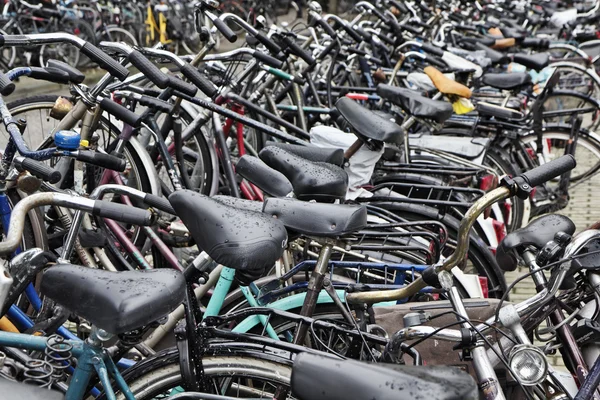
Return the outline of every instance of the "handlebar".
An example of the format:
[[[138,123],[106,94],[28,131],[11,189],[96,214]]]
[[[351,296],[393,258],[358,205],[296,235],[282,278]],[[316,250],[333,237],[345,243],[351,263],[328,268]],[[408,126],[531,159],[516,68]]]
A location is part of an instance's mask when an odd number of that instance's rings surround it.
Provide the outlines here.
[[[427,286],[426,282],[424,277],[434,275],[442,271],[449,271],[465,259],[469,246],[469,236],[472,226],[483,211],[497,202],[516,195],[521,196],[525,190],[527,194],[533,189],[529,185],[539,185],[575,168],[576,162],[572,155],[565,155],[546,164],[542,165],[516,177],[505,185],[487,193],[482,197],[467,211],[460,224],[457,237],[457,246],[455,252],[441,263],[430,267],[425,271],[422,276],[403,288],[393,290],[356,293],[348,293],[346,298],[349,303],[366,303],[371,304],[386,301],[393,301],[412,296]]]

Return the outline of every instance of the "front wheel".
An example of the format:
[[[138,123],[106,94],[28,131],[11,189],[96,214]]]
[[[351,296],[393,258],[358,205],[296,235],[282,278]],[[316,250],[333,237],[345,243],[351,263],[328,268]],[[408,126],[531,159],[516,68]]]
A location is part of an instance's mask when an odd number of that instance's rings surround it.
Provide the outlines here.
[[[206,379],[209,384],[209,393],[233,397],[260,399],[272,399],[275,392],[279,386],[290,387],[291,365],[277,362],[270,359],[260,357],[259,353],[253,356],[241,353],[236,355],[233,351],[231,355],[218,355],[203,357],[202,362]],[[167,398],[183,391],[181,371],[179,364],[179,355],[176,349],[166,349],[143,361],[128,370],[123,376],[133,394],[137,400],[146,400]],[[124,395],[118,394],[117,399],[124,399]]]

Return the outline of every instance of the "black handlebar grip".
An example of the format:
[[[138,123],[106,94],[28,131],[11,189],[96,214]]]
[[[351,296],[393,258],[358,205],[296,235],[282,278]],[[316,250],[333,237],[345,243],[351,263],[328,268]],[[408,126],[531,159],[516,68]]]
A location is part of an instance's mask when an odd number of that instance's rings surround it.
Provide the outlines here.
[[[403,24],[405,25],[400,25],[400,29],[406,31],[415,35],[419,35],[421,32],[419,29],[407,24]]]
[[[532,187],[538,186],[575,168],[577,163],[575,159],[572,155],[568,154],[560,157],[547,163],[535,168],[520,175],[520,177],[528,183]]]
[[[44,68],[36,67],[30,67],[31,73],[30,71],[29,77],[35,79],[47,81],[62,84],[68,84],[70,81],[70,75],[66,72],[56,68],[48,67]]]
[[[141,116],[134,113],[123,106],[107,98],[103,98],[100,103],[100,107],[105,111],[122,121],[133,127],[137,127],[141,124],[142,118]]]
[[[444,69],[448,68],[448,65],[441,60],[440,60],[436,57],[429,54],[425,54],[425,62],[426,62],[438,68]]]
[[[175,90],[185,94],[189,96],[195,96],[198,90],[195,86],[184,81],[174,76],[169,76],[170,81],[168,86]]]
[[[370,42],[371,42],[372,38],[372,36],[371,34],[367,32],[359,26],[355,24],[354,29],[354,30],[360,34],[364,39],[365,41]]]
[[[0,35],[0,47],[2,47],[4,45],[5,41],[5,39],[3,35]]]
[[[136,99],[138,103],[142,105],[150,108],[154,110],[159,110],[170,114],[173,110],[173,105],[165,101],[149,96],[142,95]]]
[[[332,38],[336,38],[338,36],[333,28],[325,19],[319,18],[318,20],[317,18],[317,22],[328,35]]]
[[[197,68],[194,67],[188,63],[185,63],[180,69],[183,75],[188,79],[196,86],[206,95],[212,98],[216,95],[218,91],[214,84],[200,73]]]
[[[88,150],[79,150],[76,158],[77,160],[100,167],[120,172],[124,171],[126,167],[126,161],[116,156],[111,155]]]
[[[112,75],[121,81],[125,80],[129,74],[129,70],[124,67],[117,61],[112,58],[107,54],[92,44],[87,42],[81,47],[81,52],[93,61],[100,67],[106,70]]]
[[[332,40],[330,44],[317,56],[318,59],[322,59],[326,57],[337,45],[337,41],[333,40]]]
[[[168,200],[168,199],[151,194],[147,194],[144,199],[144,203],[148,205],[161,211],[166,212],[173,215],[177,215],[175,211]]]
[[[215,18],[212,22],[213,24],[229,42],[234,43],[237,39],[237,35],[231,30],[227,24],[220,19],[219,18]]]
[[[4,96],[7,96],[13,93],[16,87],[14,83],[13,82],[9,80],[7,76],[0,72],[0,94]]]
[[[377,34],[377,37],[384,42],[388,44],[393,46],[395,44],[395,40],[386,36],[386,34],[382,32],[381,32]]]
[[[361,43],[363,40],[362,36],[357,32],[349,25],[349,24],[346,23],[342,24],[342,27],[348,34],[356,43]]]
[[[17,157],[15,160],[16,169],[28,171],[32,175],[44,181],[48,182],[52,184],[56,183],[60,181],[62,176],[60,172],[47,165],[42,162],[35,160],[27,158],[23,158]]]
[[[263,53],[259,51],[255,51],[252,56],[259,61],[271,67],[279,69],[283,67],[283,61],[277,59],[265,53]]]
[[[96,200],[93,207],[92,214],[96,216],[111,219],[117,221],[140,226],[150,226],[153,220],[152,215],[150,211],[117,203],[106,201]]]
[[[128,59],[131,63],[134,66],[142,73],[152,82],[157,86],[162,89],[168,88],[169,82],[169,77],[164,73],[146,57],[143,54],[136,50],[135,50],[128,55]]]
[[[270,53],[276,56],[281,53],[282,50],[280,46],[279,46],[262,32],[258,31],[256,35],[252,35],[268,49]]]
[[[444,53],[444,50],[436,46],[428,44],[424,44],[420,47],[426,52],[439,57],[442,57]]]
[[[312,57],[311,53],[307,51],[298,45],[291,37],[282,34],[281,39],[282,43],[289,48],[292,53],[301,58],[309,65],[316,63],[316,60]]]

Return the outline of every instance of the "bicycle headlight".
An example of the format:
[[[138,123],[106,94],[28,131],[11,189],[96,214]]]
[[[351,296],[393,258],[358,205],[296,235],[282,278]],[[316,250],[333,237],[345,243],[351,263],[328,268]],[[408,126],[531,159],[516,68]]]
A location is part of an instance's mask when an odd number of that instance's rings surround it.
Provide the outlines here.
[[[509,357],[509,364],[512,370],[515,374],[517,378],[523,385],[530,386],[536,385],[542,382],[546,377],[548,370],[548,366],[546,356],[541,350],[534,346],[528,345],[516,345],[511,351]]]

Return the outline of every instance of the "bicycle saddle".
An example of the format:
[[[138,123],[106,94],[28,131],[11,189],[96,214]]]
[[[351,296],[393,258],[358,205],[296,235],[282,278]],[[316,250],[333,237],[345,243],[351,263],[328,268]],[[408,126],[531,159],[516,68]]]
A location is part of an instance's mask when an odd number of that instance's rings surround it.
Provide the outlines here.
[[[293,187],[296,197],[301,200],[314,200],[322,202],[331,202],[345,199],[348,185],[348,175],[342,168],[328,163],[312,162],[275,146],[270,146],[264,148],[259,154],[260,159],[270,167],[280,172],[289,179]]]
[[[377,88],[377,94],[383,98],[393,103],[401,108],[408,114],[418,118],[429,119],[439,123],[442,123],[452,116],[453,112],[452,105],[446,102],[429,99],[410,89],[406,89],[384,84],[379,84]]]
[[[265,200],[263,209],[263,213],[267,214],[274,217],[283,223],[288,230],[302,234],[320,237],[337,237],[363,229],[367,224],[367,209],[363,206],[316,203],[304,202],[294,199],[288,199],[270,198]]]
[[[557,214],[552,214],[540,217],[530,223],[525,227],[516,230],[508,234],[499,244],[496,251],[496,259],[500,267],[505,271],[513,271],[517,268],[518,262],[517,252],[527,246],[533,246],[539,249],[546,245],[549,241],[553,240],[556,233],[563,232],[573,236],[576,227],[572,220],[565,216]]]
[[[169,197],[169,201],[187,228],[199,247],[208,253],[213,260],[225,266],[239,270],[256,271],[272,266],[282,254],[287,242],[287,233],[282,223],[266,215],[230,206],[208,197],[189,190],[182,190],[172,193]]]
[[[499,89],[506,90],[514,90],[531,83],[531,76],[527,73],[488,73],[482,76],[481,82],[486,85]]]
[[[287,177],[280,172],[272,168],[256,157],[246,154],[239,159],[236,165],[236,172],[241,176],[254,184],[269,195],[276,197],[285,197],[295,190]]]
[[[478,400],[478,389],[472,377],[458,368],[437,366],[412,366],[372,364],[349,360],[344,360],[306,353],[301,353],[295,358],[291,379],[292,393],[301,400],[372,400],[425,399],[448,400]]]
[[[454,80],[447,77],[441,72],[432,66],[429,66],[424,69],[425,74],[430,78],[436,88],[442,93],[448,95],[454,95],[466,98],[470,98],[472,94],[470,89],[464,85]]]
[[[505,54],[499,52],[481,43],[474,43],[474,50],[482,50],[486,52],[486,57],[490,59],[493,64],[504,64],[510,61],[509,57]]]
[[[345,97],[341,97],[336,102],[335,107],[361,140],[368,141],[369,139],[381,142],[400,145],[404,139],[404,133],[401,127],[394,122],[373,112],[363,107],[352,99]]]
[[[182,274],[176,271],[167,269],[158,269],[143,271],[133,271],[115,272],[89,268],[68,264],[59,264],[44,271],[41,286],[41,293],[62,305],[75,314],[88,320],[94,325],[111,333],[118,334],[142,327],[167,315],[183,302],[186,282]]]
[[[9,381],[8,379],[0,378],[0,393],[10,394],[8,398],[13,399],[42,400],[60,400],[65,398],[63,394],[59,392],[36,386],[33,384],[29,384]]]
[[[256,212],[261,213],[263,208],[263,202],[233,197],[222,195],[216,195],[211,198],[222,203],[228,206],[244,210]]]
[[[543,69],[548,66],[550,61],[550,57],[548,53],[539,53],[531,55],[519,53],[513,55],[513,61],[533,70],[539,71]]]
[[[268,141],[265,147],[272,146],[278,147],[288,152],[313,162],[322,162],[340,166],[342,166],[344,162],[344,151],[340,148],[334,149],[315,147],[317,146],[305,146],[294,144],[283,143]]]

